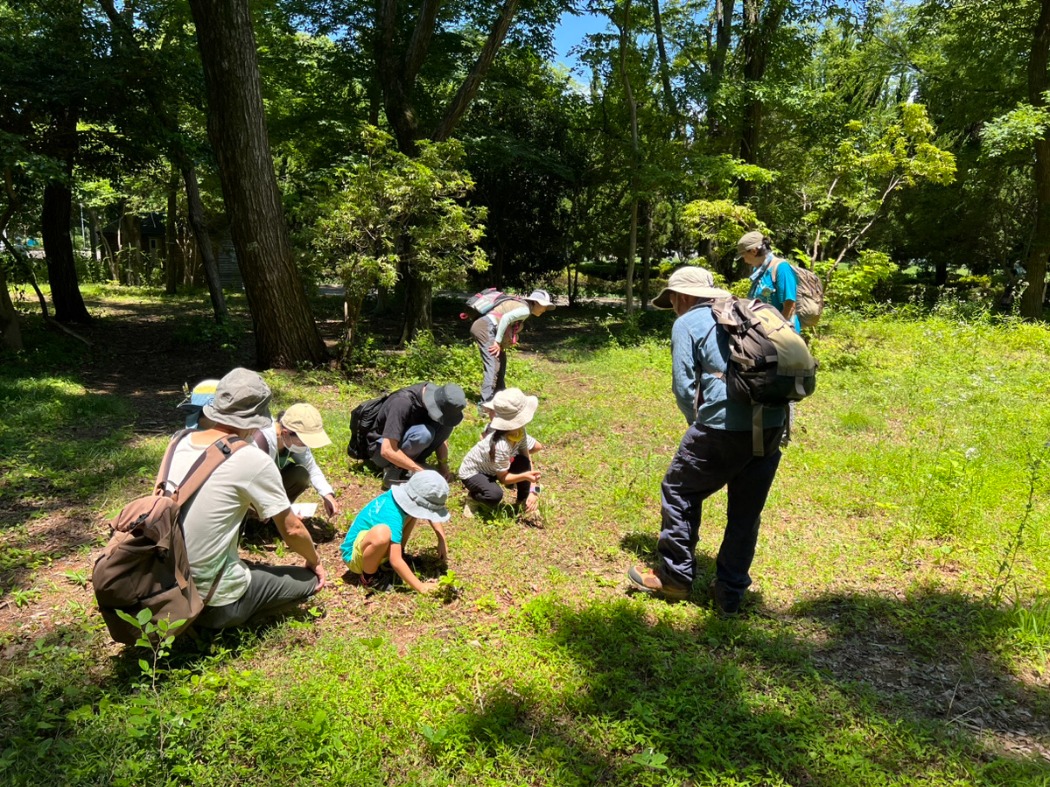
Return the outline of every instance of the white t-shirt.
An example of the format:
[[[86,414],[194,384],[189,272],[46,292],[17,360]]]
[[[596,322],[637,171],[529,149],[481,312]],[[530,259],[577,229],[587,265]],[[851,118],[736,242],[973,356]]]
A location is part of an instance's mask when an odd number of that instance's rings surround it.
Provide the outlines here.
[[[192,576],[202,599],[207,595],[222,566],[227,566],[208,606],[222,606],[239,600],[248,589],[250,578],[248,567],[240,560],[238,552],[239,529],[249,507],[253,506],[263,521],[291,507],[278,470],[268,455],[252,444],[239,450],[216,469],[183,511],[183,525]],[[176,448],[168,478],[170,482],[181,483],[191,466],[210,444],[198,446],[191,442],[196,434],[183,439]]]
[[[497,441],[493,460],[489,458],[491,445],[492,433],[483,436],[463,459],[458,472],[458,477],[462,480],[466,480],[477,474],[495,476],[499,473],[508,470],[515,455],[522,453],[526,443],[530,451],[534,448],[537,442],[531,435],[526,434],[525,440],[514,443],[509,442],[505,435]]]

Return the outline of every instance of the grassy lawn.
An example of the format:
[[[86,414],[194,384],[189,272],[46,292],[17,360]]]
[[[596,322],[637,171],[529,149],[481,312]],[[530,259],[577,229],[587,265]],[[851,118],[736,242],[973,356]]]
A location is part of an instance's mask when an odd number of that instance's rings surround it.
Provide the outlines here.
[[[670,394],[669,313],[647,314],[632,324],[600,308],[563,309],[528,323],[507,378],[542,400],[531,431],[542,443],[544,528],[524,527],[507,512],[466,520],[457,487],[449,533],[450,575],[442,598],[395,591],[370,595],[341,579],[338,546],[359,506],[379,492],[379,480],[345,461],[349,410],[374,392],[423,379],[462,382],[475,399],[481,371],[464,324],[440,319],[447,332],[400,355],[369,344],[350,377],[333,370],[267,374],[279,408],[303,399],[320,407],[335,445],[318,455],[345,508],[335,523],[311,522],[334,581],[303,614],[201,643],[178,641],[172,656],[155,661],[110,644],[94,608],[89,569],[107,535],[105,519],[149,486],[167,436],[177,427],[178,387],[251,361],[242,301],[232,332],[187,338],[185,324],[207,325],[200,299],[89,292],[98,321],[91,350],[26,324],[27,341],[46,348],[0,362],[0,779],[5,783],[119,784],[572,785],[877,785],[1050,784],[1050,536],[1047,529],[1050,329],[942,314],[826,317],[812,346],[821,364],[817,394],[799,406],[797,439],[786,452],[765,512],[746,615],[723,620],[706,605],[703,576],[689,602],[671,604],[626,593],[625,570],[652,557],[659,525],[659,482],[686,426]],[[705,504],[698,557],[710,576],[726,512],[723,493]],[[246,539],[246,558],[292,563],[273,533]],[[451,442],[455,461],[473,444],[483,423],[472,408]],[[437,577],[434,537],[426,530],[413,545],[426,577]],[[122,345],[118,327],[153,332],[142,356]]]

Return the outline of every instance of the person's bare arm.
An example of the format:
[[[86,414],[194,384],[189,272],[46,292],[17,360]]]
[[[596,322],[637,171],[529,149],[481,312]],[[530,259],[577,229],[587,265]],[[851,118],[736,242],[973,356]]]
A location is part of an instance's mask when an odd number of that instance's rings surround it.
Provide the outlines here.
[[[419,593],[428,593],[437,589],[437,582],[421,582],[405,561],[403,555],[402,544],[391,543],[388,559],[391,567],[404,582]]]
[[[326,580],[326,573],[321,563],[321,559],[309,533],[302,521],[289,507],[272,518],[283,540],[290,549],[304,558],[307,567],[314,571],[318,578],[318,591],[324,587]]]
[[[391,438],[383,438],[381,442],[380,454],[383,459],[400,468],[412,472],[417,472],[423,470],[424,468],[399,449],[399,441]]]

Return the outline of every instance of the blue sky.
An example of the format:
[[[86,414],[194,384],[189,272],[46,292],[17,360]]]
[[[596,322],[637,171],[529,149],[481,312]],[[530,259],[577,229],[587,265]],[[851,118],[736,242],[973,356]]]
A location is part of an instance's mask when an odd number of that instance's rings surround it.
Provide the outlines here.
[[[576,57],[569,55],[569,50],[581,43],[587,34],[604,31],[608,22],[605,17],[592,15],[576,16],[565,12],[562,17],[555,31],[554,40],[556,61],[572,68],[578,64]]]

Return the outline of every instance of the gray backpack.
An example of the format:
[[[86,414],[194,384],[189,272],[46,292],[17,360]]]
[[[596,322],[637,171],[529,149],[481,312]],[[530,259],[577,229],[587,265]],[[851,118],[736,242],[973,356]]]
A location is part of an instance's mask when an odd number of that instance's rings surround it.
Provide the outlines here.
[[[802,338],[776,307],[758,300],[745,300],[732,296],[714,301],[711,310],[716,323],[712,330],[719,329],[726,333],[730,351],[725,379],[728,399],[749,404],[753,407],[753,447],[755,456],[763,456],[763,407],[786,407],[791,401],[799,401],[815,391],[817,363]]]

